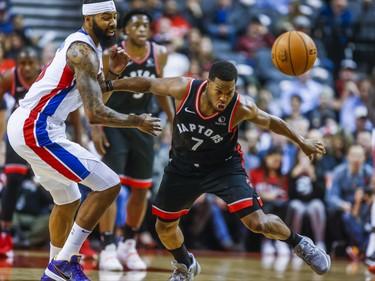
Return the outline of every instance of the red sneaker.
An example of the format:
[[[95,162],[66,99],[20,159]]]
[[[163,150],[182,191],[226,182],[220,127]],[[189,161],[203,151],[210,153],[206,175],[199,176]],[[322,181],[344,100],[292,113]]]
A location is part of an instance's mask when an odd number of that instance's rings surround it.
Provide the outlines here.
[[[1,234],[0,232],[0,256],[13,257],[14,255],[14,251],[13,241],[11,236],[10,233],[6,232],[2,232]]]
[[[88,239],[86,239],[83,244],[81,248],[79,253],[81,254],[83,259],[97,259],[98,255],[91,247],[90,243]]]

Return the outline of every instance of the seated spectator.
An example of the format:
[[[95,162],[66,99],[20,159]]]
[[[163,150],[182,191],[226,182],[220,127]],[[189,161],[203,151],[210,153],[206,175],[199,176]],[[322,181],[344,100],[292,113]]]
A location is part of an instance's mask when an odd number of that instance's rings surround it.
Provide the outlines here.
[[[327,2],[323,8],[318,13],[315,23],[314,36],[322,41],[327,51],[328,57],[333,61],[334,67],[334,77],[337,77],[340,66],[340,62],[345,58],[345,50],[352,34],[353,24],[354,24],[353,15],[348,6],[348,0],[332,0]]]
[[[301,112],[301,107],[302,101],[301,97],[297,94],[291,96],[290,105],[291,103],[291,113],[288,115],[282,118],[294,127],[299,123],[304,122],[308,125],[307,130],[310,126],[310,122]]]
[[[10,12],[9,14],[9,8],[6,0],[1,0],[0,3],[0,33],[6,34],[6,35],[12,32],[13,28]]]
[[[246,12],[240,4],[233,0],[215,0],[214,6],[209,9],[205,10],[204,24],[205,30],[209,35],[217,44],[213,45],[224,45],[223,49],[225,49],[228,51],[234,49],[237,41],[237,36],[240,30],[244,29],[244,22],[238,19],[246,18],[245,12]]]
[[[323,86],[322,84],[312,79],[309,71],[289,81],[285,80],[280,83],[280,99],[281,107],[285,115],[291,114],[292,110],[290,101],[292,96],[296,94],[300,96],[302,101],[301,108],[301,113],[304,114],[318,106],[319,102],[319,96],[322,90]]]
[[[258,144],[260,136],[260,133],[257,128],[248,128],[245,132],[245,137],[246,145],[243,146],[241,145],[244,152],[243,159],[244,157],[244,166],[247,173],[248,173],[252,170],[259,167],[261,162],[258,149],[259,149]]]
[[[170,21],[170,26],[168,32],[171,37],[169,37],[175,40],[180,39],[182,40],[189,31],[191,27],[190,23],[181,15],[178,8],[179,8],[176,0],[166,0],[164,3],[164,7],[162,16],[158,19],[155,22],[155,26],[157,26],[161,23],[158,22],[167,19],[171,20]]]
[[[349,245],[346,250],[349,257],[354,261],[361,261],[365,256],[365,255],[369,240],[369,236],[372,230],[371,223],[371,208],[373,201],[373,192],[370,186],[358,188],[355,191],[354,201],[351,212],[346,212],[343,214],[344,228],[349,237]]]
[[[332,176],[332,184],[326,195],[326,200],[328,208],[330,220],[328,222],[329,229],[331,233],[333,240],[346,240],[346,237],[351,235],[347,230],[349,229],[345,226],[345,222],[347,222],[348,215],[353,212],[353,206],[355,205],[356,197],[356,190],[360,189],[363,191],[368,186],[373,175],[373,168],[365,163],[365,153],[363,147],[359,145],[351,145],[347,154],[347,161],[341,164],[334,169]]]
[[[53,203],[52,197],[51,197],[49,192],[47,191],[40,185],[31,178],[23,181],[21,192],[17,202],[12,222],[15,228],[14,245],[16,247],[27,247],[48,245],[49,241],[49,230],[48,225],[49,219],[49,215],[52,209]]]
[[[374,155],[373,150],[372,135],[370,131],[368,131],[364,130],[357,133],[355,141],[356,141],[356,143],[360,145],[364,148],[365,152],[365,159],[366,157],[365,163],[369,165],[374,166]]]
[[[314,107],[313,109],[306,113],[306,115],[309,120],[310,124],[310,128],[318,129],[322,127],[327,124],[327,120],[331,119],[332,120],[337,120],[337,115],[333,107],[334,91],[330,86],[324,86],[321,91],[319,97],[319,102],[318,106]]]
[[[246,63],[251,66],[255,66],[255,62],[256,62],[255,58],[259,49],[264,48],[271,49],[275,38],[269,31],[266,25],[261,21],[260,17],[253,17],[247,25],[245,34],[238,38],[238,42],[236,48],[237,51],[243,53],[246,59]]]
[[[288,194],[287,177],[281,174],[282,160],[282,150],[278,147],[271,147],[266,152],[261,162],[261,166],[251,171],[250,172],[249,177],[253,187],[261,198],[264,204],[263,206],[263,210],[266,214],[271,213],[278,215],[281,219],[285,218],[288,201]],[[290,250],[286,244],[279,241],[278,240],[274,241],[264,238],[262,244],[262,254],[275,254],[277,250],[277,255],[290,255]],[[272,242],[275,242],[274,246]]]
[[[368,118],[368,111],[365,105],[361,105],[361,106],[356,107],[354,111],[355,123],[355,130],[353,131],[353,135],[356,139],[356,137],[360,132],[366,131],[370,132],[372,129],[372,125]]]
[[[308,229],[312,231],[314,243],[321,249],[326,249],[325,243],[326,213],[324,203],[323,203],[325,191],[325,182],[324,171],[318,170],[315,167],[314,162],[312,163],[300,149],[297,154],[297,158],[295,164],[288,177],[289,181],[289,187],[288,191],[290,203],[289,202],[288,210],[287,221],[293,230],[299,233],[302,233],[304,219],[307,217],[310,224]]]

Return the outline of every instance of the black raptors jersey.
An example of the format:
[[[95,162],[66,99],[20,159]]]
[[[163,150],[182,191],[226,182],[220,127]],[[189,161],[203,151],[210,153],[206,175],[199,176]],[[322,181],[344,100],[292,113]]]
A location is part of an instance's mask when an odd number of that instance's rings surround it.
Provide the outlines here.
[[[151,103],[153,96],[151,93],[132,93],[119,91],[111,96],[106,105],[115,110],[122,113],[129,113],[140,114],[150,112],[152,112],[152,103]],[[132,57],[130,61],[123,72],[120,77],[132,77],[136,76],[151,77],[157,77],[159,73],[158,66],[157,58],[155,50],[155,44],[153,43],[147,42],[148,46],[148,52],[142,60],[138,61],[133,58]],[[126,47],[123,41],[122,47],[126,50]]]
[[[19,106],[19,100],[23,98],[28,91],[30,87],[31,86],[27,84],[22,77],[20,68],[16,67],[12,69],[12,74],[11,89],[10,93],[13,97],[15,99],[15,103],[12,112]]]
[[[176,113],[174,120],[172,150],[172,162],[177,161],[176,165],[181,162],[183,169],[202,169],[209,168],[222,163],[229,159],[235,155],[239,155],[237,142],[238,134],[237,127],[231,128],[235,110],[239,100],[239,96],[236,92],[231,101],[224,111],[207,117],[203,116],[199,110],[199,99],[208,81],[198,80],[193,80],[190,85],[190,89]]]

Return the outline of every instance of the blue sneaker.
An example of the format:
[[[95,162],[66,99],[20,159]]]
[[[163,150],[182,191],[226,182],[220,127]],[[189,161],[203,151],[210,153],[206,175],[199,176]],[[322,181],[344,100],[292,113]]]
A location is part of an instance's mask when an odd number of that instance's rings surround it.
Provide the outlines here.
[[[69,281],[67,280],[76,281],[90,281],[90,279],[84,274],[81,266],[79,262],[80,262],[81,256],[79,255],[71,255],[70,261],[62,260],[58,260],[52,259],[48,265],[42,277],[41,276],[41,281],[52,281],[50,280],[59,281]]]

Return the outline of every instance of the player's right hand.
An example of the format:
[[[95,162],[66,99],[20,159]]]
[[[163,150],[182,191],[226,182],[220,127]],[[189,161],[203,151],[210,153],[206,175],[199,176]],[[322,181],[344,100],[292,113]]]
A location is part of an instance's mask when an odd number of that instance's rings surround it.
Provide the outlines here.
[[[144,121],[138,127],[139,130],[143,132],[147,133],[153,136],[157,136],[156,132],[162,132],[161,121],[159,118],[153,117],[152,118],[151,114],[144,113],[138,116]]]
[[[94,144],[96,150],[101,156],[105,155],[106,151],[106,149],[105,148],[110,146],[109,142],[107,139],[105,134],[102,129],[99,125],[95,125],[91,126],[91,137]]]

